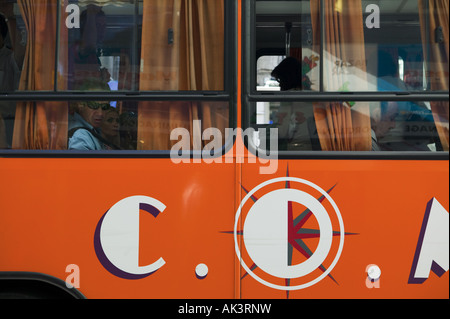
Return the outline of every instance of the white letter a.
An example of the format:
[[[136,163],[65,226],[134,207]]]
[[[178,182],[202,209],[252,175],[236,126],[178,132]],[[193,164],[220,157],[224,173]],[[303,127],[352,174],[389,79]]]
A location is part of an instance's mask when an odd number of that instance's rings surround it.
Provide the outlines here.
[[[371,29],[374,28],[380,28],[380,11],[379,6],[374,4],[371,4],[366,7],[366,13],[367,13],[371,12],[369,16],[366,19],[366,24],[367,28]]]
[[[69,29],[76,28],[80,28],[80,16],[79,12],[80,10],[77,4],[69,4],[66,8],[66,13],[70,13],[69,14],[66,19],[66,27]]]

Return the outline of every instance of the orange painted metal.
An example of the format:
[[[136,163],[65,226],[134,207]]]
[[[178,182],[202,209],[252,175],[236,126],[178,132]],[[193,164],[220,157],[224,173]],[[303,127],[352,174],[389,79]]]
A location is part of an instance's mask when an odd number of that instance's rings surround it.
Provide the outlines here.
[[[80,291],[89,298],[287,298],[286,291],[272,288],[262,284],[246,273],[236,253],[234,234],[236,214],[247,192],[268,180],[289,176],[309,181],[325,190],[334,187],[330,195],[338,207],[347,233],[340,258],[330,273],[334,279],[327,277],[308,288],[289,291],[289,298],[403,298],[449,298],[449,272],[438,278],[433,272],[423,284],[412,284],[408,282],[427,205],[435,197],[448,212],[449,204],[449,161],[377,160],[278,160],[278,171],[270,175],[260,175],[260,162],[250,164],[245,156],[241,164],[232,153],[233,163],[203,163],[175,164],[169,159],[90,159],[0,158],[0,271],[22,271],[43,273],[65,280],[68,275],[65,268],[72,263],[80,269]],[[115,204],[125,198],[138,195],[147,196],[162,202],[167,207],[157,218],[145,213],[140,213],[139,240],[139,265],[146,265],[162,257],[166,263],[154,273],[142,279],[130,280],[117,277],[106,269],[99,260],[94,247],[94,235],[102,216]],[[381,284],[379,288],[368,289],[366,267],[371,264],[377,264],[382,270]],[[238,0],[238,75],[237,96],[241,96],[242,63],[241,50],[241,1]],[[208,265],[208,275],[200,280],[194,270],[200,264]],[[241,100],[237,99],[237,123],[241,123]],[[255,269],[255,274],[263,278],[268,278],[262,269]],[[293,263],[300,263],[304,260],[298,254],[293,257]],[[238,246],[242,244],[242,236],[236,235]],[[280,284],[285,284],[284,279],[274,279]],[[237,223],[237,230],[241,231],[242,223]],[[313,248],[315,238],[310,239]]]
[[[304,160],[280,161],[277,174],[265,176],[259,174],[259,164],[175,164],[165,159],[1,159],[1,173],[2,179],[0,209],[0,248],[1,252],[0,271],[28,271],[45,273],[64,280],[67,276],[66,265],[77,264],[80,270],[80,291],[88,297],[99,298],[286,298],[286,293],[263,285],[249,276],[242,277],[246,273],[239,265],[235,251],[233,232],[236,211],[245,193],[240,185],[250,190],[268,179],[285,176],[288,164],[290,176],[308,180],[326,190],[336,185],[330,194],[341,212],[346,232],[358,234],[346,236],[341,256],[331,273],[337,283],[327,277],[311,287],[290,292],[290,298],[448,298],[449,285],[448,272],[439,278],[431,272],[429,279],[422,284],[407,284],[427,204],[434,197],[447,209],[449,204],[448,189],[448,161],[364,161]],[[141,265],[146,265],[161,257],[166,261],[165,265],[148,277],[137,280],[128,280],[117,277],[106,270],[99,261],[94,250],[94,232],[101,218],[117,201],[133,195],[143,195],[157,199],[168,207],[156,218],[141,213],[139,249]],[[368,289],[365,284],[366,267],[374,262],[382,269],[382,280],[380,289]],[[201,263],[208,265],[208,276],[202,280],[197,279],[194,268]]]

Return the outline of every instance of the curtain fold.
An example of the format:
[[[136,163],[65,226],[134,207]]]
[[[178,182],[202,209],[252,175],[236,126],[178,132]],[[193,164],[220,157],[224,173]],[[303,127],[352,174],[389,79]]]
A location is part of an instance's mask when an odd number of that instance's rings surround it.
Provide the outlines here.
[[[449,0],[419,0],[419,13],[421,28],[421,34],[424,54],[430,87],[431,91],[449,91],[449,79],[448,75],[449,65]],[[431,107],[436,126],[444,152],[449,150],[449,102],[433,101]],[[439,43],[435,42],[435,32],[438,27],[442,27],[443,42]]]
[[[325,7],[321,9],[320,0],[311,0],[311,16],[314,33],[313,40],[313,50],[318,54],[322,54],[324,79],[322,79],[325,91],[367,91],[366,64],[363,22],[363,12],[361,0],[348,0],[344,6],[340,6],[333,0],[324,0]],[[363,102],[351,103],[334,103],[314,103],[314,116],[322,151],[371,151],[371,129],[369,104]],[[323,44],[323,52],[320,48],[321,10],[325,10],[325,26]]]
[[[57,5],[55,1],[47,0],[17,0],[26,28],[28,37],[23,68],[19,85],[19,91],[54,91],[54,74],[59,71],[59,89],[66,89],[66,81],[62,75],[68,73],[63,70],[66,66],[67,58],[60,61],[64,61],[59,64],[60,70],[55,70],[55,62],[57,22]],[[67,103],[55,102],[17,102],[12,149],[58,150],[67,148],[67,132],[68,112]],[[61,27],[61,37],[67,36],[66,27]],[[61,6],[62,10],[65,6],[63,1]],[[66,51],[59,52],[64,55]],[[61,19],[63,24],[65,19]]]
[[[140,82],[140,91],[177,91],[224,90],[224,9],[223,0],[144,0]],[[175,128],[186,128],[192,135],[194,129],[202,129],[214,126],[220,129],[225,128],[221,114],[213,114],[210,103],[190,102],[185,101],[157,102],[149,101],[139,103],[138,118],[138,150],[169,150],[176,141],[170,141],[170,132]],[[196,128],[192,127],[193,120],[202,120],[202,128]],[[191,142],[192,149],[201,149],[201,145],[195,145]],[[169,34],[173,34],[173,41],[169,41]]]

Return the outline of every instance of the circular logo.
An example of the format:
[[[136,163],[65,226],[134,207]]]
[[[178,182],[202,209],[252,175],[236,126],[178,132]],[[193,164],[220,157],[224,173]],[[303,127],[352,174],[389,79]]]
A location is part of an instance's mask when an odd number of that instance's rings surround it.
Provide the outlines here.
[[[262,284],[275,289],[284,290],[299,290],[313,285],[328,276],[334,280],[330,273],[338,261],[342,251],[344,242],[344,227],[342,217],[336,204],[328,193],[313,183],[299,178],[289,177],[281,177],[264,182],[246,194],[237,211],[234,229],[235,249],[242,266],[249,275]]]

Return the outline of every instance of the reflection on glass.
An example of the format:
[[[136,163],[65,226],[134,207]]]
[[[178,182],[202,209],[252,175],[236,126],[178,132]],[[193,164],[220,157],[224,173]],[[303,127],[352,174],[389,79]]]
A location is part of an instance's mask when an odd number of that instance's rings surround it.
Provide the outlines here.
[[[109,85],[111,91],[195,91],[224,90],[225,12],[223,0],[201,2],[181,1],[102,1],[72,0],[59,6],[57,1],[47,0],[36,2],[10,0],[0,2],[0,13],[4,13],[4,18],[0,19],[1,33],[1,72],[5,72],[4,67],[5,61],[16,63],[14,78],[6,88],[2,82],[0,92],[19,90],[24,91],[83,90],[79,88],[85,79],[99,78]],[[26,75],[18,87],[19,72]],[[68,3],[77,10],[65,12]],[[11,53],[5,49],[12,51],[15,59],[10,59]],[[0,74],[1,82],[5,74]]]
[[[172,91],[224,90],[224,1],[209,1],[207,6],[197,5],[184,1],[139,1],[103,1],[99,2],[73,1],[80,6],[80,29],[68,29],[67,42],[62,39],[59,60],[62,65],[68,59],[68,72],[62,76],[68,79],[69,89],[79,89],[78,83],[89,77],[99,77],[108,82],[111,90]]]
[[[210,142],[206,138],[197,145],[191,136],[197,128],[201,138],[203,131],[209,128],[217,128],[225,139],[225,129],[229,127],[229,109],[228,102],[206,101],[148,101],[144,102],[130,101],[118,101],[112,107],[110,101],[24,102],[20,101],[17,105],[17,112],[6,120],[0,121],[0,149],[31,150],[61,150],[90,151],[129,150],[169,150],[179,141],[171,139],[171,132],[176,129],[185,129],[191,135],[190,150],[201,149]],[[6,107],[1,103],[0,112],[5,113]],[[29,112],[31,108],[35,111],[34,115]],[[91,85],[91,89],[98,88]]]
[[[91,4],[84,8],[80,8],[81,12],[79,16],[79,29],[73,28],[69,30],[68,39],[68,90],[79,89],[86,79],[101,79],[106,83],[112,82],[117,86],[118,63],[113,62],[120,62],[120,56],[117,56],[113,45],[106,50],[108,30],[107,19],[106,14],[103,7]]]
[[[179,128],[187,130],[191,136],[190,150],[201,150],[209,141],[201,141],[195,140],[191,137],[196,134],[202,135],[205,129],[210,128],[216,128],[220,130],[223,138],[225,137],[225,129],[229,127],[229,107],[227,102],[215,102],[205,101],[201,102],[193,101],[173,101],[169,102],[153,101],[148,101],[144,102],[140,102],[138,106],[137,118],[138,122],[137,145],[137,150],[169,150],[179,141],[175,140],[171,140],[171,132],[175,129]],[[195,120],[201,120],[197,123]]]
[[[256,31],[255,35],[257,52],[262,52],[257,57],[257,91],[275,91],[279,90],[281,80],[284,84],[289,77],[290,81],[295,78],[296,86],[288,85],[289,89],[285,88],[281,90],[300,90],[304,91],[319,90],[319,76],[318,53],[313,51],[313,28],[311,22],[311,10],[309,1],[292,1],[280,3],[275,1],[256,1]],[[285,65],[297,64],[297,74],[293,74],[294,70]]]
[[[255,128],[278,128],[279,144],[279,149],[283,151],[353,150],[351,144],[358,140],[370,140],[368,151],[422,151],[427,152],[448,150],[448,120],[445,120],[445,112],[448,108],[448,101],[439,107],[433,102],[386,101],[388,102],[347,102],[343,103],[329,102],[314,103],[302,102],[256,102],[252,124]],[[328,113],[329,109],[344,116],[347,111],[351,112],[353,118],[363,118],[358,122],[354,121],[346,121],[343,116],[339,122],[334,123],[332,128],[326,125],[330,120]],[[361,113],[355,114],[355,106],[368,107],[370,111],[368,115]]]
[[[438,115],[432,112],[432,108],[430,103],[418,102],[388,101],[384,102],[371,103],[371,114],[373,137],[379,146],[380,150],[397,151],[442,151],[443,147],[441,141],[433,115]],[[443,140],[449,137],[442,136]]]
[[[373,7],[373,1],[365,0],[350,0],[346,2],[331,0],[324,0],[324,8],[320,6],[321,0],[291,1],[281,3],[277,1],[257,1],[255,21],[255,50],[257,62],[257,90],[275,90],[277,78],[271,73],[285,57],[294,57],[303,65],[299,75],[304,79],[300,90],[339,92],[346,91],[437,91],[448,90],[448,1],[390,1],[382,4],[377,17],[381,22],[376,25],[370,22],[372,11],[367,9]],[[320,65],[323,65],[323,79],[320,78]],[[326,30],[321,30],[322,24]]]
[[[262,127],[266,126],[278,129],[279,145],[279,150],[302,150],[309,151],[313,150],[314,144],[318,142],[317,137],[314,141],[314,135],[318,135],[312,131],[315,129],[313,121],[314,117],[312,105],[309,103],[302,103],[298,102],[294,103],[284,102],[257,102],[257,114],[256,125]]]

